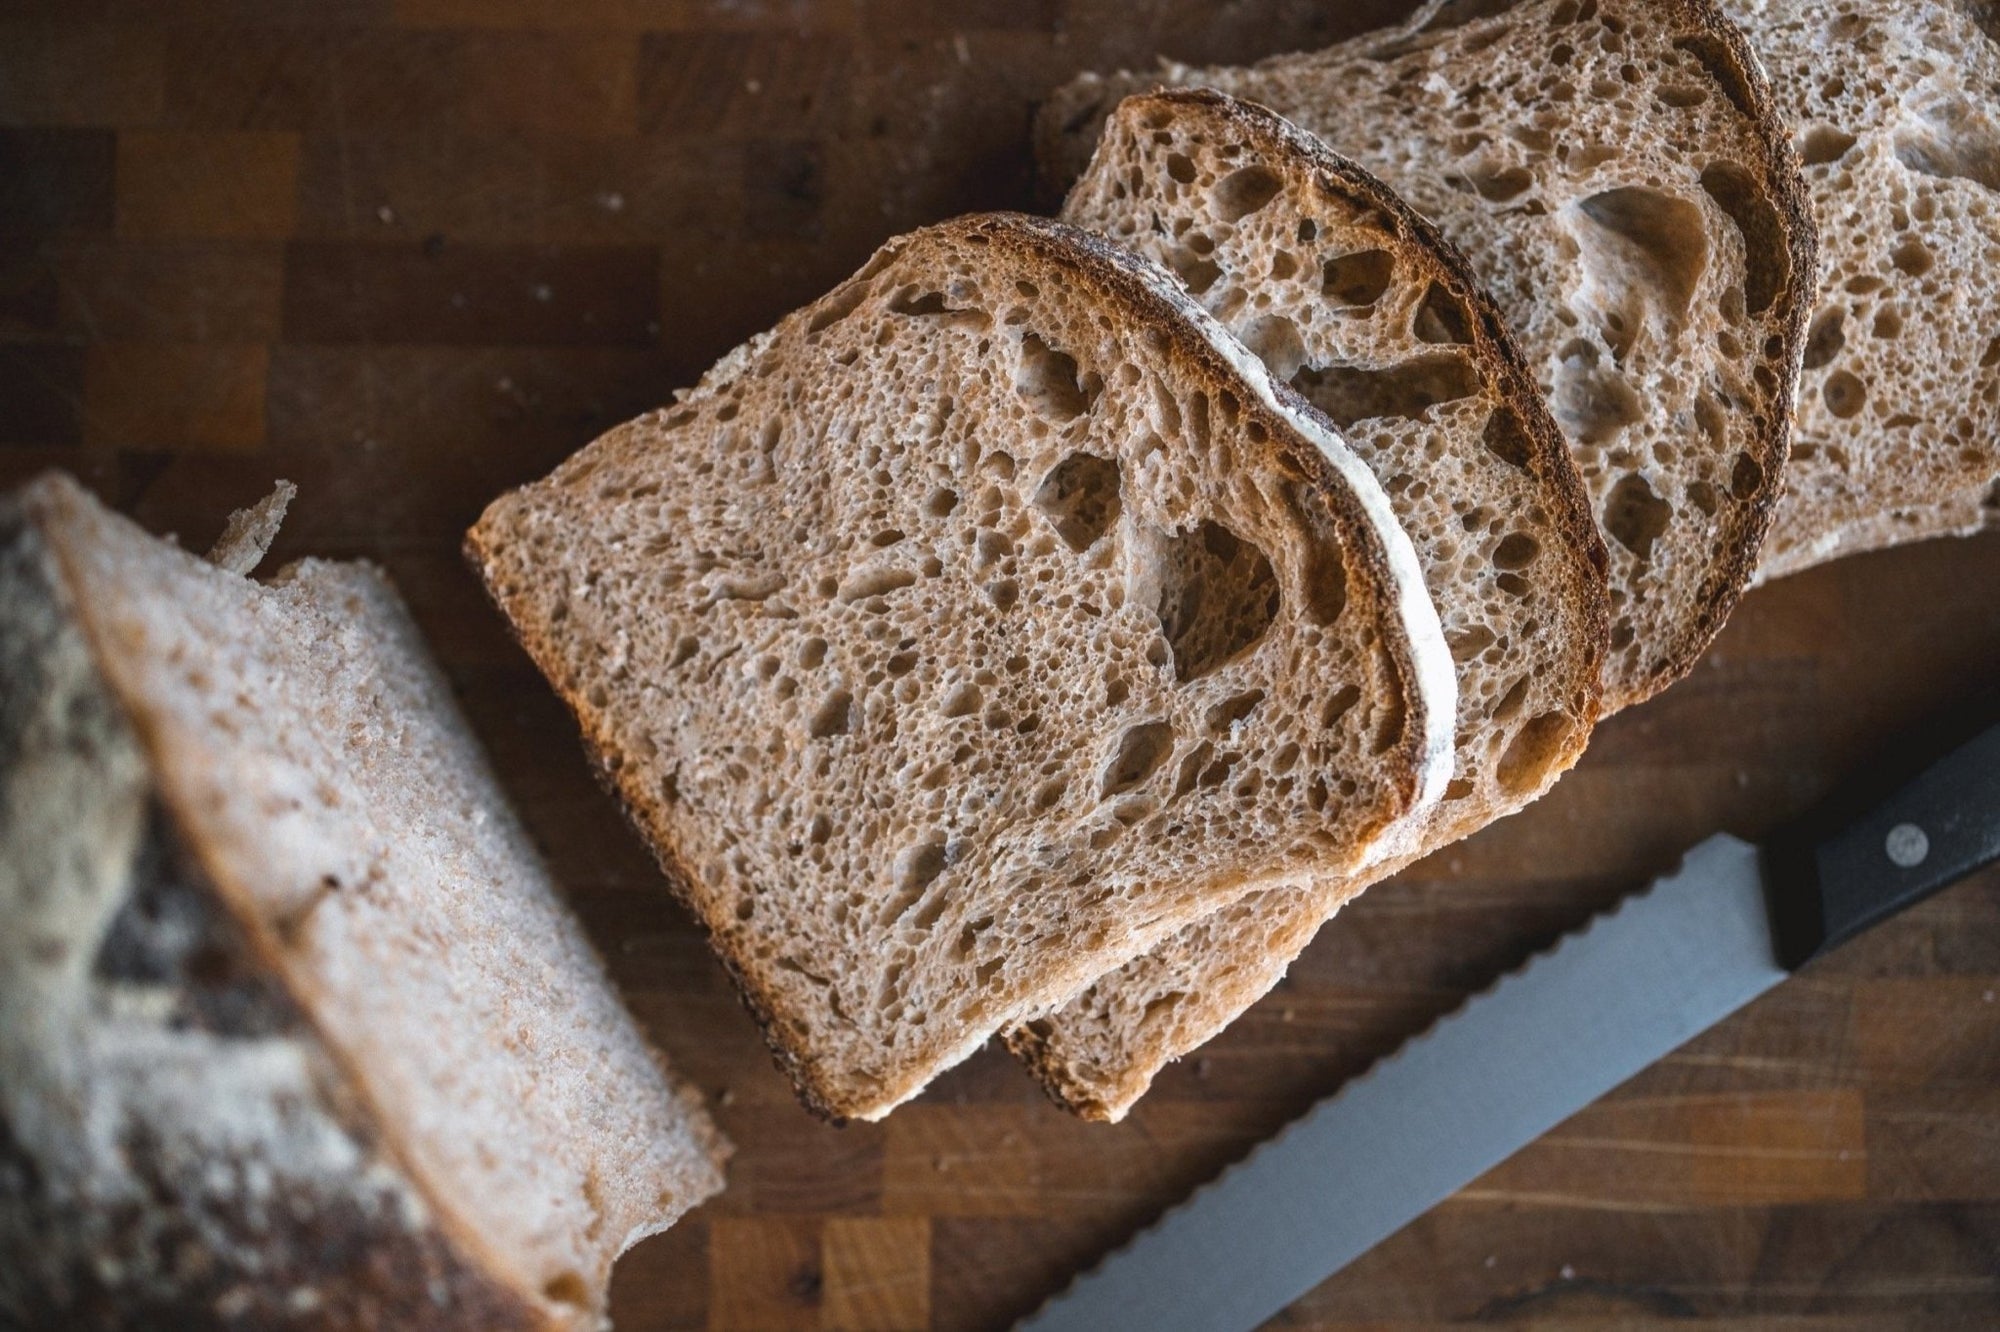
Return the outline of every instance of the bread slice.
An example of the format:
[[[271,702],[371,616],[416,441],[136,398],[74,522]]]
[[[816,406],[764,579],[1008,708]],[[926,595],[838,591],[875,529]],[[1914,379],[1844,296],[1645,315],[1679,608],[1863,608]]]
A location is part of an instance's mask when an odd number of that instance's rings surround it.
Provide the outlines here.
[[[1685,673],[1722,624],[1751,574],[1782,480],[1791,405],[1815,269],[1813,233],[1793,150],[1763,73],[1739,31],[1709,0],[1432,0],[1402,27],[1248,68],[1165,67],[1150,74],[1078,80],[1043,107],[1037,141],[1053,171],[1082,162],[1116,98],[1155,83],[1207,85],[1269,106],[1383,179],[1461,248],[1507,318],[1571,442],[1609,548],[1614,621],[1604,697],[1611,710],[1647,698]]]
[[[1935,535],[1968,532],[2000,521],[2000,219],[2000,47],[1959,4],[1900,0],[1729,0],[1772,76],[1778,101],[1794,126],[1822,250],[1816,311],[1809,331],[1786,496],[1766,545],[1760,577],[1777,577],[1835,556]]]
[[[1608,623],[1605,554],[1562,436],[1500,318],[1456,251],[1380,182],[1266,110],[1208,90],[1180,90],[1127,98],[1110,117],[1090,168],[1070,193],[1062,215],[1178,272],[1214,315],[1338,425],[1346,442],[1376,472],[1416,550],[1458,668],[1454,775],[1443,800],[1413,824],[1409,847],[1366,873],[1259,892],[1204,919],[1098,983],[1059,1012],[1015,1030],[1009,1040],[1059,1102],[1089,1117],[1118,1120],[1164,1064],[1205,1042],[1275,983],[1324,920],[1363,888],[1411,860],[1526,805],[1579,758],[1596,715]]]
[[[850,281],[728,356],[675,405],[613,431],[540,482],[496,500],[469,536],[469,553],[530,653],[577,713],[592,749],[715,945],[807,1104],[832,1117],[878,1118],[1001,1028],[1051,1007],[1201,914],[1307,868],[1352,871],[1411,808],[1436,800],[1450,771],[1451,662],[1410,546],[1368,470],[1164,275],[1083,232],[1050,221],[999,215],[952,222],[891,241]]]
[[[614,1257],[719,1188],[726,1145],[641,1037],[537,860],[388,582],[370,566],[303,561],[263,586],[233,572],[255,566],[286,496],[240,522],[210,565],[112,515],[67,477],[47,476],[0,503],[0,954],[0,1324],[27,1327],[342,1327],[595,1329]]]

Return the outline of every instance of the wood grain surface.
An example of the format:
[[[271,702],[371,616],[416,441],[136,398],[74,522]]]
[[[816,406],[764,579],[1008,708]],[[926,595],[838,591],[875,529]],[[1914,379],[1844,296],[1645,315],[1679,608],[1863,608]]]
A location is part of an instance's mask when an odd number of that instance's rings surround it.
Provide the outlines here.
[[[477,592],[455,549],[486,500],[690,381],[732,344],[832,285],[892,233],[968,209],[1028,206],[1031,104],[1074,70],[1171,56],[1234,60],[1324,41],[1394,16],[1403,4],[1029,0],[0,0],[0,484],[61,465],[152,527],[204,546],[228,512],[287,476],[302,488],[276,554],[364,555],[387,565],[410,598],[511,790],[647,1028],[710,1094],[739,1148],[728,1193],[620,1265],[613,1308],[620,1329],[994,1328],[1030,1308],[1075,1268],[1422,1025],[1720,828],[1754,835],[1809,804],[1878,744],[1940,726],[2000,681],[2000,536],[1933,544],[1833,565],[1753,593],[1692,679],[1602,729],[1584,763],[1537,807],[1377,888],[1329,927],[1281,987],[1208,1049],[1170,1070],[1125,1126],[1084,1126],[1055,1110],[991,1047],[881,1125],[828,1129],[797,1107],[693,929],[586,770],[571,725]],[[2000,1326],[2000,875],[1986,873],[1828,958],[1531,1146],[1286,1311],[1282,1326],[1398,1328],[1488,1320],[1553,1328],[1668,1325],[1694,1316],[1748,1329]]]

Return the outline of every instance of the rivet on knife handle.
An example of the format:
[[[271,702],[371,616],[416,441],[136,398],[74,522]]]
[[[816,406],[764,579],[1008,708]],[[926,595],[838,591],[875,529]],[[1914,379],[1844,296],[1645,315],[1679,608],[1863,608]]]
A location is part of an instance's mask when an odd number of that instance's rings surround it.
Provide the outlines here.
[[[1807,826],[1774,839],[1768,853],[1774,925],[1782,963],[1791,969],[2000,857],[2000,725],[1995,725],[1926,768],[1887,797],[1830,833]]]

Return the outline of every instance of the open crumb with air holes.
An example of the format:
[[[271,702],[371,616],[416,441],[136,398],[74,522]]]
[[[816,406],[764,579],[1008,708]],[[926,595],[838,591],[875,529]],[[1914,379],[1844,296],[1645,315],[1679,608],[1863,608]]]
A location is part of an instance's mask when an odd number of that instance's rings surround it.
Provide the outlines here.
[[[1607,707],[1636,703],[1683,675],[1722,624],[1750,576],[1782,478],[1790,405],[1814,273],[1812,231],[1794,156],[1764,78],[1742,35],[1709,0],[1433,0],[1404,25],[1311,53],[1278,57],[1251,68],[1195,68],[1171,63],[1145,74],[1086,75],[1052,96],[1038,122],[1038,152],[1051,179],[1074,178],[1117,98],[1159,83],[1210,86],[1269,106],[1381,177],[1461,248],[1507,318],[1552,404],[1589,490],[1611,559],[1612,637],[1604,680]]]
[[[1731,0],[1794,127],[1823,251],[1817,303],[1807,339],[1786,498],[1778,510],[1760,573],[1769,578],[1856,551],[2000,523],[2000,265],[2000,47],[1961,5],[1940,0]]]
[[[1458,670],[1453,779],[1440,803],[1410,822],[1405,843],[1364,873],[1264,890],[1214,913],[1102,980],[1060,1011],[1017,1030],[1010,1039],[1058,1101],[1090,1116],[1118,1119],[1164,1063],[1203,1043],[1276,982],[1325,919],[1355,894],[1408,861],[1528,804],[1580,755],[1598,710],[1598,680],[1608,631],[1604,556],[1581,482],[1532,376],[1458,254],[1381,183],[1267,111],[1211,91],[1185,90],[1129,97],[1110,118],[1089,169],[1070,193],[1062,215],[1170,268],[1254,353],[1336,423],[1350,446],[1376,472],[1416,550]]]
[[[727,357],[676,404],[611,432],[540,482],[497,500],[468,538],[471,556],[537,662],[577,712],[594,752],[723,957],[807,1102],[828,1115],[877,1118],[1004,1026],[1048,1008],[1188,921],[1278,877],[1361,865],[1379,836],[1449,775],[1451,664],[1410,548],[1367,470],[1307,415],[1282,406],[1258,368],[1165,278],[1071,227],[1005,216],[963,220],[889,242],[852,280]]]

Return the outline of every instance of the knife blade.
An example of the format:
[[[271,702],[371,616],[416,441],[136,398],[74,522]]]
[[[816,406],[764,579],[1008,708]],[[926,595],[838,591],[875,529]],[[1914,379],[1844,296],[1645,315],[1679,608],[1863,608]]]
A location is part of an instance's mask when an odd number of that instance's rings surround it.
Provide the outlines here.
[[[1828,834],[1807,821],[1774,837],[1764,849],[1722,833],[1689,850],[1678,869],[1565,937],[1331,1095],[1086,1272],[1017,1326],[1024,1332],[1089,1332],[1128,1327],[1174,1332],[1245,1332],[1564,1119],[1773,987],[1810,958],[2000,857],[2000,726],[1994,726]]]

